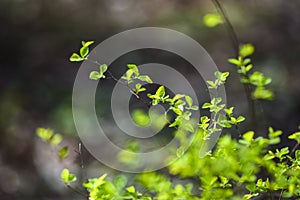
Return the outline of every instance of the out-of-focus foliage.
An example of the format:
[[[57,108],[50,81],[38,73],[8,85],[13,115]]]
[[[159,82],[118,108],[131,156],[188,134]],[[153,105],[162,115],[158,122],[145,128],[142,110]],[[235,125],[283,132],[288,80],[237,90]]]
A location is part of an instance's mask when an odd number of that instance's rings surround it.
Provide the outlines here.
[[[202,16],[208,13],[216,13],[210,1],[197,1],[193,0],[181,1],[142,0],[138,1],[116,0],[107,1],[97,0],[86,1],[70,0],[44,1],[38,0],[0,0],[1,46],[0,111],[0,199],[55,199],[67,197],[73,199],[72,194],[55,180],[66,161],[53,161],[55,155],[47,144],[38,140],[34,139],[36,127],[52,127],[64,135],[68,135],[65,139],[66,144],[60,145],[54,149],[58,150],[68,144],[69,148],[67,163],[71,166],[70,171],[77,173],[72,167],[76,168],[81,159],[73,149],[77,149],[76,134],[72,117],[71,93],[77,69],[76,65],[70,64],[66,58],[83,38],[88,38],[100,42],[112,35],[134,27],[153,26],[165,27],[180,31],[199,41],[210,54],[222,71],[235,71],[226,62],[227,57],[232,57],[234,53],[227,34],[222,24],[212,28],[208,28],[203,25]],[[299,33],[300,29],[299,16],[300,1],[270,1],[266,0],[258,1],[220,1],[225,9],[230,20],[241,42],[250,41],[256,46],[256,53],[252,58],[256,67],[266,76],[272,77],[272,84],[266,87],[276,92],[276,99],[269,103],[256,104],[257,114],[261,123],[256,135],[263,135],[266,128],[270,124],[276,129],[281,128],[285,134],[293,131],[299,123],[300,99],[299,84]],[[245,111],[247,107],[242,85],[232,72],[226,89],[229,105],[236,105],[235,111],[247,117]],[[84,174],[78,173],[79,180],[86,175],[95,176],[103,170],[103,166],[93,160],[88,153],[83,149]],[[287,139],[287,135],[283,135],[281,144],[269,148],[274,149],[293,144]],[[97,109],[102,110],[108,107],[103,101],[98,101]],[[248,130],[249,124],[247,119],[240,127],[241,131]],[[207,125],[207,119],[203,118],[203,127]],[[263,106],[265,113],[261,112]],[[229,131],[234,134],[234,129]]]

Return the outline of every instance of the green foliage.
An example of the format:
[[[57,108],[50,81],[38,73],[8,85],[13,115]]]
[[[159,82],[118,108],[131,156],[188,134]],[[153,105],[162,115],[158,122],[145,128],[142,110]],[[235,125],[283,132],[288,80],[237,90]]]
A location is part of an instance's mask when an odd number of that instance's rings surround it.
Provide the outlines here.
[[[41,128],[37,128],[36,133],[39,138],[43,141],[51,145],[53,149],[54,148],[58,148],[60,145],[63,139],[62,135],[57,133],[55,134],[54,135],[54,130],[50,129]],[[68,147],[66,146],[62,146],[64,147],[60,147],[58,151],[58,156],[60,160],[63,160],[67,157],[68,153]]]
[[[153,82],[149,76],[147,75],[140,75],[138,67],[134,64],[127,64],[128,69],[125,74],[126,75],[121,78],[125,80],[126,80],[128,84],[132,83],[133,81],[138,79],[138,80],[148,83],[153,83]]]
[[[272,80],[271,78],[267,77],[265,77],[263,73],[256,71],[250,74],[250,70],[254,67],[251,63],[251,59],[247,57],[250,56],[254,53],[255,47],[251,44],[245,44],[240,46],[238,58],[232,58],[228,59],[228,62],[236,66],[238,72],[241,76],[240,81],[244,84],[252,86],[252,98],[255,99],[272,100],[274,96],[273,92],[270,90],[265,87],[270,84]]]
[[[88,41],[86,42],[82,41],[82,47],[80,49],[79,54],[77,53],[73,53],[70,58],[70,61],[73,62],[80,62],[86,60],[88,56],[89,52],[89,46],[93,44],[95,42],[93,41]]]
[[[68,148],[69,147],[65,146],[61,148],[60,149],[58,152],[59,158],[62,160],[66,158],[68,154]]]
[[[107,77],[103,74],[107,71],[108,67],[106,64],[102,64],[104,65],[100,65],[99,70],[100,71],[92,71],[90,74],[89,78],[92,80],[98,80],[102,78],[103,78],[103,79]]]
[[[63,180],[66,185],[68,185],[72,182],[76,181],[77,179],[75,175],[71,173],[70,173],[68,169],[64,169],[61,173],[61,179]]]
[[[98,178],[96,178],[88,179],[88,182],[83,183],[83,187],[85,187],[89,193],[89,199],[94,200],[109,200],[113,199],[136,200],[140,199],[141,200],[150,200],[153,198],[146,196],[142,195],[141,193],[136,190],[135,186],[131,186],[127,187],[126,188],[127,180],[125,176],[118,176],[113,180],[106,179],[107,174],[105,174]]]
[[[172,98],[167,93],[166,88],[162,85],[152,94],[147,94],[152,106],[162,104],[167,107],[163,118],[154,117],[162,121],[166,120],[169,127],[174,127],[174,136],[181,145],[178,149],[169,149],[174,153],[165,161],[176,160],[167,167],[164,173],[153,172],[137,174],[133,185],[128,185],[127,178],[121,175],[111,179],[104,174],[98,178],[91,178],[82,184],[87,191],[90,200],[118,199],[123,200],[184,200],[239,199],[251,199],[255,197],[266,199],[268,194],[273,199],[277,196],[281,198],[300,198],[300,150],[296,150],[300,143],[300,132],[293,133],[288,138],[296,141],[296,146],[292,149],[284,147],[272,151],[272,145],[280,144],[282,132],[269,127],[267,137],[257,136],[255,132],[250,130],[241,135],[239,139],[235,139],[230,135],[225,135],[220,138],[214,150],[208,153],[200,158],[200,150],[205,146],[208,139],[223,128],[230,128],[234,126],[240,135],[239,124],[246,120],[244,116],[234,116],[234,107],[226,107],[221,98],[217,96],[202,105],[202,109],[208,109],[212,117],[202,116],[196,122],[192,120],[192,110],[199,111],[199,108],[191,97],[184,94],[175,94]],[[271,83],[271,78],[265,77],[262,73],[257,71],[250,73],[252,66],[250,57],[254,52],[254,46],[250,44],[241,45],[238,58],[232,58],[228,61],[236,66],[242,83],[252,87],[252,98],[269,100],[273,98],[273,92],[265,87]],[[130,84],[137,80],[152,84],[152,79],[146,75],[140,75],[138,67],[134,64],[127,64],[128,69],[122,79],[125,83],[121,82],[139,99],[139,94],[147,90],[138,82],[131,89]],[[136,141],[129,141],[127,146],[118,156],[119,161],[132,167],[138,166],[139,162],[138,154],[140,147]],[[61,136],[53,133],[53,129],[37,129],[37,134],[42,140],[55,146],[61,142]],[[225,84],[230,72],[215,72],[215,80],[207,81],[208,87],[217,92],[220,86]],[[142,111],[136,110],[132,115],[135,122],[140,125],[147,126],[151,123],[148,114]],[[76,180],[76,176],[70,173],[68,169],[64,169],[61,174],[61,179],[70,187],[70,183]],[[83,43],[79,55],[75,55],[72,61],[88,58],[88,46],[93,43]],[[100,65],[100,71],[89,76],[93,80],[104,79],[107,65]],[[64,159],[67,155],[67,147],[62,147],[59,151],[59,156]],[[169,121],[168,116],[169,111],[176,115],[174,121]],[[139,192],[139,188],[143,188],[144,193]],[[211,24],[219,24],[212,20]],[[266,176],[261,176],[262,172]]]
[[[52,129],[38,128],[37,127],[36,133],[39,138],[43,141],[47,143],[51,144],[52,147],[56,147],[60,144],[62,140],[62,136],[61,135],[57,133],[58,134],[54,134],[54,131]]]

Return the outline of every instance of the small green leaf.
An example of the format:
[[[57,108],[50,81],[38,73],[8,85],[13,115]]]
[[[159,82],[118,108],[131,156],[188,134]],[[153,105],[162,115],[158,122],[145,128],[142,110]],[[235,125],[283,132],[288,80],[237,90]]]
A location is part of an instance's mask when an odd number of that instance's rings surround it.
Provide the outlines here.
[[[132,77],[132,76],[134,72],[132,69],[130,69],[126,71],[125,76],[122,76],[122,79],[126,80],[128,83],[128,84],[132,82],[133,82]]]
[[[88,42],[82,41],[82,46],[86,46],[87,47],[94,43],[94,41],[86,41]]]
[[[89,48],[86,46],[84,46],[80,48],[80,54],[82,58],[84,58],[88,55],[89,51]]]
[[[164,86],[160,86],[157,90],[155,94],[161,98],[164,97],[165,93],[165,87]]]
[[[221,78],[220,78],[222,82],[225,82],[230,73],[228,72],[224,72],[221,74]]]
[[[240,66],[241,64],[241,62],[237,59],[233,58],[229,58],[228,61],[228,62],[237,66]]]
[[[300,132],[296,132],[287,137],[290,139],[293,139],[297,141],[299,144],[300,142]]]
[[[36,133],[39,138],[45,142],[48,142],[51,138],[53,135],[53,131],[52,129],[38,128],[36,131]]]
[[[61,148],[58,153],[60,159],[62,160],[66,158],[68,154],[68,148],[69,147],[65,146]]]
[[[50,142],[53,147],[56,147],[60,142],[61,144],[62,138],[63,137],[59,134],[54,134],[56,135],[52,135],[54,136],[52,137]]]
[[[271,100],[274,98],[274,93],[272,91],[265,88],[261,86],[257,87],[256,88],[252,94],[252,98],[255,99]]]
[[[135,193],[136,191],[135,192],[135,187],[133,186],[129,186],[131,187],[127,187],[126,190],[130,193]]]
[[[99,70],[100,68],[99,74],[99,78],[104,78],[107,77],[103,74],[107,71],[108,67],[106,64],[102,64],[101,66],[100,64]]]
[[[210,108],[212,106],[211,103],[206,102],[206,103],[203,104],[202,107],[204,109]]]
[[[96,80],[100,79],[101,75],[98,71],[94,71],[90,72],[89,78],[92,80]]]
[[[250,64],[246,66],[245,71],[248,72],[254,67],[252,66],[254,65]]]
[[[218,14],[206,14],[203,18],[203,22],[206,26],[211,28],[216,26],[222,23],[223,23],[222,17]]]
[[[215,82],[211,81],[207,81],[207,82],[209,86],[209,88],[217,88],[217,84]]]
[[[179,99],[183,98],[185,95],[181,94],[176,94],[172,99],[174,102]]]
[[[135,65],[137,64],[127,64],[127,67],[132,70],[135,75],[135,76],[139,76],[139,71],[137,66]]]
[[[80,57],[77,53],[73,53],[71,57],[70,56],[70,61],[73,62],[79,62],[84,60],[84,58]]]
[[[248,44],[244,44],[240,46],[239,53],[242,57],[246,57],[252,55],[254,53],[255,49],[253,45],[249,43]]]
[[[132,118],[135,123],[140,126],[144,127],[148,126],[151,122],[151,120],[148,114],[143,111],[144,110],[137,109],[135,110],[133,110],[132,114]]]
[[[189,107],[192,107],[193,103],[193,99],[189,96],[185,96],[185,99]]]
[[[239,116],[236,121],[237,121],[237,123],[243,122],[245,119],[245,117],[241,116]]]
[[[61,178],[64,182],[64,183],[68,185],[72,182],[76,181],[76,179],[77,179],[75,175],[70,173],[68,169],[64,169],[61,174]]]
[[[246,132],[244,135],[243,133],[243,137],[246,141],[251,142],[252,141],[254,136],[254,132],[253,131],[250,131]]]
[[[195,105],[194,105],[189,109],[194,110],[195,110],[195,111],[199,109],[199,107]]]
[[[224,110],[227,115],[227,116],[231,117],[233,113],[234,107],[229,107],[231,108],[225,108]]]
[[[172,109],[178,116],[182,115],[182,110],[178,108],[173,107]]]

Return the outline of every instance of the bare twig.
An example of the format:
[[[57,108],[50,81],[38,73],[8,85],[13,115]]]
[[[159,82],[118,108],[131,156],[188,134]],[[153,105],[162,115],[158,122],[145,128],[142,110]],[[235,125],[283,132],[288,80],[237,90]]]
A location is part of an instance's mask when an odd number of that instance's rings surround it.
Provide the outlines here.
[[[67,184],[66,187],[67,185],[67,189],[68,188],[75,193],[78,194],[83,197],[87,198],[90,197],[86,194],[85,194],[82,192],[74,188]]]
[[[221,4],[218,0],[212,0],[217,10],[222,17],[225,23],[225,26],[227,31],[230,36],[232,43],[233,47],[237,55],[239,52],[239,45],[240,43],[238,39],[237,35],[231,23],[225,10]],[[251,86],[248,84],[243,84],[244,89],[246,93],[247,100],[249,107],[249,111],[251,122],[251,124],[254,130],[257,128],[256,116],[255,109],[255,105],[253,100],[251,96]]]

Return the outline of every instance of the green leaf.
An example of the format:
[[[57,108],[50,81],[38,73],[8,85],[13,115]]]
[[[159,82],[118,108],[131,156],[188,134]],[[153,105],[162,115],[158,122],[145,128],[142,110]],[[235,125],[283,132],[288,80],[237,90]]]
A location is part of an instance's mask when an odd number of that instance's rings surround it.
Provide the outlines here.
[[[187,103],[186,102],[180,99],[179,100],[178,99],[174,105],[176,107],[181,108],[181,110],[183,110],[183,106]]]
[[[132,82],[133,80],[132,81],[132,76],[134,72],[132,69],[130,69],[126,71],[125,76],[122,76],[122,79],[126,80],[128,83],[128,84]]]
[[[203,22],[206,26],[211,28],[216,26],[222,23],[223,23],[222,17],[218,14],[206,14],[203,18]]]
[[[164,97],[165,93],[165,87],[164,86],[160,86],[157,90],[155,94],[161,98]]]
[[[151,122],[151,120],[148,114],[143,111],[144,110],[137,109],[132,112],[132,118],[135,123],[140,126],[144,127],[148,126]]]
[[[245,117],[241,116],[240,115],[237,119],[237,123],[243,122],[245,119]]]
[[[253,54],[255,50],[254,46],[252,44],[248,43],[249,44],[244,44],[240,46],[239,50],[239,54],[243,57],[245,57],[249,56]]]
[[[79,62],[84,60],[84,58],[80,57],[77,53],[73,53],[70,58],[70,61],[73,62]]]
[[[88,42],[82,41],[82,46],[86,46],[87,47],[94,43],[94,41],[86,41]]]
[[[139,72],[138,67],[134,64],[127,64],[127,67],[132,70],[135,75],[135,76],[139,76]]]
[[[228,61],[228,62],[237,66],[240,66],[241,64],[241,62],[237,59],[233,58],[229,58]]]
[[[224,82],[225,82],[230,73],[228,72],[223,72],[221,75],[221,81]]]
[[[184,97],[186,95],[180,94],[176,94],[173,98],[172,100],[175,101]]]
[[[178,108],[173,107],[172,109],[178,116],[182,115],[182,110]]]
[[[51,138],[53,135],[53,131],[52,129],[38,128],[36,131],[36,133],[39,138],[45,142],[48,142]]]
[[[192,107],[193,103],[193,99],[189,96],[185,96],[185,99],[189,107]]]
[[[137,83],[134,90],[136,94],[139,94],[141,92],[146,91],[146,88],[142,87],[142,85],[138,83],[138,85]]]
[[[256,88],[252,94],[252,98],[255,99],[271,100],[274,98],[274,93],[272,91],[265,88],[261,86],[260,87],[256,87]]]
[[[251,142],[252,141],[254,136],[254,132],[253,131],[250,131],[246,132],[244,135],[243,133],[243,137],[246,141]]]
[[[225,108],[224,110],[227,115],[227,116],[231,117],[233,113],[234,107],[229,107],[231,108]]]
[[[206,81],[208,84],[210,89],[211,88],[217,88],[217,84],[215,82],[211,81]]]
[[[102,66],[101,64],[99,68],[100,70],[99,75],[100,73],[99,78],[103,78],[107,77],[103,74],[107,71],[108,67],[106,64],[102,64]]]
[[[222,72],[218,71],[217,71],[214,73],[216,78],[220,80],[222,75]]]
[[[69,147],[65,146],[61,148],[60,149],[58,153],[60,159],[62,160],[66,158],[68,154],[68,148]]]
[[[107,71],[108,67],[106,64],[102,64],[101,66],[100,64],[100,72],[102,75]]]
[[[82,58],[86,58],[86,56],[87,56],[89,52],[89,48],[86,46],[84,46],[80,48],[80,54]]]
[[[51,145],[54,147],[55,147],[59,144],[60,144],[62,140],[62,136],[60,134],[57,134],[53,135],[53,136],[50,141]]]
[[[195,111],[199,109],[199,107],[195,105],[194,105],[189,109],[194,110],[195,110]]]
[[[247,67],[246,65],[246,72],[249,72],[253,67],[252,63],[251,65],[250,63]]]
[[[134,186],[129,186],[131,187],[127,187],[126,190],[130,193],[135,193],[136,191]]]
[[[148,83],[153,83],[153,82],[149,76],[147,75],[140,75],[142,76],[138,76],[138,79],[142,81],[144,81]]]
[[[290,139],[293,139],[297,141],[299,144],[300,142],[300,132],[296,132],[287,137]]]
[[[90,72],[89,78],[92,80],[96,80],[100,79],[101,75],[98,71],[94,71]]]
[[[251,84],[258,86],[265,86],[271,83],[272,79],[268,77],[265,77],[263,73],[257,71],[255,72],[254,73],[250,75],[249,79]]]
[[[280,136],[281,134],[282,136],[282,131],[280,130],[273,131],[275,130],[271,127],[269,127],[268,131],[269,129],[269,138],[275,138]]]
[[[230,119],[233,124],[237,124],[237,119],[234,117],[230,117]]]
[[[206,103],[203,104],[202,107],[204,109],[210,108],[212,106],[211,103],[206,102]]]
[[[64,169],[61,173],[61,178],[64,182],[64,183],[68,185],[72,182],[76,181],[77,178],[76,177],[74,174],[70,173],[68,169]]]

